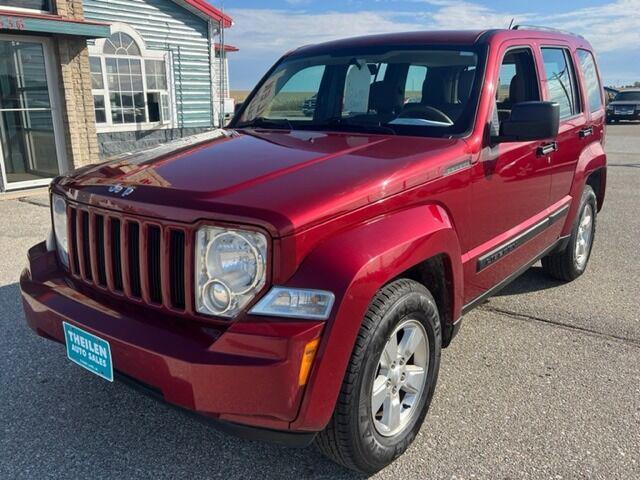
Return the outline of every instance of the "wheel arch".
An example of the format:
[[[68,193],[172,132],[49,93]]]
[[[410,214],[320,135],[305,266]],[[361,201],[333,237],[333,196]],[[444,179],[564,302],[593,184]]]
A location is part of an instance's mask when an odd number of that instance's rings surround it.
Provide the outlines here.
[[[351,229],[323,243],[307,257],[290,282],[294,285],[331,289],[336,296],[334,310],[325,327],[323,338],[296,421],[290,427],[296,430],[322,430],[331,417],[362,320],[375,294],[387,284],[406,274],[416,275],[425,281],[441,269],[448,276],[438,295],[445,299],[447,327],[460,316],[463,303],[461,249],[451,218],[443,206],[432,204],[426,204],[393,213]]]
[[[598,207],[598,212],[602,209],[604,202],[606,186],[606,177],[607,157],[602,144],[599,142],[594,142],[583,149],[578,159],[573,182],[570,193],[572,200],[570,209],[561,235],[566,235],[570,234],[580,202],[585,185],[590,185],[596,194]]]

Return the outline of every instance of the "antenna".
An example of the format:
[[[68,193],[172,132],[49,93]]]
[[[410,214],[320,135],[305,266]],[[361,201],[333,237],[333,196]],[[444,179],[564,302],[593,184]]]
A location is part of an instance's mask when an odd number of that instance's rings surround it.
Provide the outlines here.
[[[508,29],[511,30],[514,24],[515,18],[515,17],[511,19]]]

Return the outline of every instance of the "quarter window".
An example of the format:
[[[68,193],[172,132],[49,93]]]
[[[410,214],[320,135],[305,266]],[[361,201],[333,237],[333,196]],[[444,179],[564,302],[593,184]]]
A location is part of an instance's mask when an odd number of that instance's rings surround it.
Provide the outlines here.
[[[579,49],[577,52],[581,70],[585,81],[586,92],[589,108],[591,112],[595,112],[602,108],[602,89],[596,68],[594,59],[592,53],[588,51]]]
[[[153,52],[147,53],[129,34],[122,32],[115,32],[104,44],[101,54],[90,56],[90,67],[96,117],[97,123],[106,126],[149,125],[170,123],[171,118],[171,102],[168,88],[167,67],[163,54]]]
[[[559,104],[560,108],[560,119],[567,118],[577,114],[581,111],[579,104],[579,100],[574,72],[569,54],[567,50],[562,48],[542,48],[542,54],[547,80],[547,86],[550,100]]]

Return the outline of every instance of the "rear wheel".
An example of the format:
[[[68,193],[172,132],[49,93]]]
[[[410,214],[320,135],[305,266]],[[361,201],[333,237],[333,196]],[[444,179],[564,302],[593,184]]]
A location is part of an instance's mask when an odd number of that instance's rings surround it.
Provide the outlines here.
[[[590,186],[586,185],[582,195],[581,201],[574,226],[568,244],[563,251],[550,254],[542,259],[542,265],[545,272],[557,279],[565,281],[571,281],[583,274],[586,269],[590,256],[595,235],[597,206],[595,194]]]
[[[428,290],[413,280],[402,279],[385,286],[374,298],[362,324],[332,419],[326,429],[317,436],[316,443],[326,456],[348,468],[367,474],[373,473],[385,467],[405,451],[415,438],[423,422],[435,389],[439,368],[441,345],[440,321],[436,304]]]

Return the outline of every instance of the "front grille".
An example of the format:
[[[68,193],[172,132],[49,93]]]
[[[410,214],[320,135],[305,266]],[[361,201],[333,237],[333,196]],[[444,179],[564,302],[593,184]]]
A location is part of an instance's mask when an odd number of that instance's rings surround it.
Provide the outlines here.
[[[69,206],[68,214],[70,238],[70,269],[72,276],[99,289],[139,302],[180,313],[192,308],[187,296],[191,268],[186,262],[189,257],[186,253],[188,232],[180,226],[162,224],[89,207]]]

